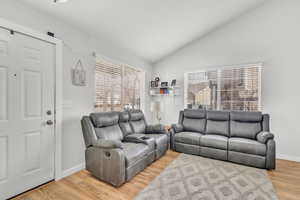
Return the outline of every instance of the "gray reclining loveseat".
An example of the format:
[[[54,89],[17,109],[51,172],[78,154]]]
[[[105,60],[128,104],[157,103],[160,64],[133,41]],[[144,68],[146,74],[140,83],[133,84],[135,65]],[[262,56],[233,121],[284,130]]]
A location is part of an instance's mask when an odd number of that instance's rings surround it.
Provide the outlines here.
[[[111,184],[115,186],[119,186],[133,177],[145,168],[155,160],[161,157],[167,151],[169,144],[169,136],[165,131],[163,125],[147,125],[143,113],[139,110],[135,110],[128,112],[116,112],[94,113],[90,114],[90,116],[84,116],[81,121],[84,138],[86,146],[85,157],[86,155],[86,169],[99,179]]]
[[[269,115],[258,112],[216,111],[195,110],[187,109],[180,112],[179,120],[178,124],[172,125],[171,134],[171,149],[180,152],[197,155],[243,164],[260,168],[275,169],[275,146],[274,135],[270,133],[269,122]]]

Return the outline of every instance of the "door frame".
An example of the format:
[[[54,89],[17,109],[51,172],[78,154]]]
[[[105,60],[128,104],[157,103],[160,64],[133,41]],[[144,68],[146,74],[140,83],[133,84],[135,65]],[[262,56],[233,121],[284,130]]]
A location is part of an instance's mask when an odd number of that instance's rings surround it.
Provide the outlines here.
[[[0,18],[0,27],[9,30],[29,36],[55,45],[55,56],[56,58],[54,82],[55,83],[54,90],[54,97],[55,103],[54,118],[55,124],[54,122],[55,127],[54,131],[55,141],[55,145],[54,150],[55,148],[54,157],[55,155],[54,164],[55,171],[54,178],[56,181],[62,178],[62,168],[61,151],[62,153],[61,146],[62,124],[62,115],[63,111],[62,107],[63,103],[63,95],[62,91],[63,85],[62,86],[63,80],[63,41],[53,37],[47,35],[26,27],[14,23],[5,19]]]

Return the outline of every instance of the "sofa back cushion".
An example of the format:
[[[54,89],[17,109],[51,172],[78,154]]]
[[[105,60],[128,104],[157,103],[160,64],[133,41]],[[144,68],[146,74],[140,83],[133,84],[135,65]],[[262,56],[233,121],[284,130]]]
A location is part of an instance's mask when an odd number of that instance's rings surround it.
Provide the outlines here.
[[[132,130],[133,133],[145,133],[146,127],[146,123],[143,112],[140,110],[133,110],[129,112],[130,119],[130,123]]]
[[[206,134],[210,134],[226,136],[228,137],[230,136],[229,131],[230,113],[231,112],[223,111],[207,111],[206,116],[207,121],[206,128]]]
[[[183,113],[183,120],[182,124],[185,131],[189,131],[203,133],[205,132],[206,120],[206,111],[204,110],[199,110],[185,109]]]
[[[131,126],[129,122],[130,116],[129,117],[129,112],[125,111],[124,112],[120,112],[119,117],[119,124],[121,129],[123,133],[123,135],[124,137],[128,135],[133,133]]]
[[[232,111],[230,114],[230,136],[233,137],[238,137],[251,139],[255,139],[257,134],[262,131],[262,113],[260,112],[248,112],[236,111]]]
[[[97,134],[98,139],[120,140],[124,139],[123,138],[123,134],[120,128],[118,123],[119,121],[119,113],[115,112],[101,112],[99,113],[94,113],[90,114],[90,117],[93,124],[95,128],[96,136]]]

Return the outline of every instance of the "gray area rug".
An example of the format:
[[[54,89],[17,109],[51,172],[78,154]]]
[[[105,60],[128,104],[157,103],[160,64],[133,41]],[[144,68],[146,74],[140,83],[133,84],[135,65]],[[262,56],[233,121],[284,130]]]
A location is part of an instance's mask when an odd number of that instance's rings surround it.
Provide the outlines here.
[[[266,170],[249,167],[221,161],[215,160],[193,155],[182,154],[176,159],[137,196],[134,200],[276,200],[278,199],[272,184],[267,174]]]

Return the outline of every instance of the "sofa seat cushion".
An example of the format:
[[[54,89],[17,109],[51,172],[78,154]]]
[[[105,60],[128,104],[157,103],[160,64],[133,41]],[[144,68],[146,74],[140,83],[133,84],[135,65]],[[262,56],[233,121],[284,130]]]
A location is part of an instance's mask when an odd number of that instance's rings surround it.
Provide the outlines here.
[[[265,156],[266,154],[266,145],[259,142],[255,140],[243,138],[230,138],[228,144],[228,150],[231,151],[244,153],[256,155]]]
[[[203,134],[196,132],[179,132],[181,133],[176,133],[175,136],[175,142],[178,142],[187,144],[196,145],[200,145],[200,139],[203,135]]]
[[[147,156],[148,153],[150,153],[150,149],[149,148],[146,144],[140,143],[130,143],[124,142],[126,143],[122,143],[123,152],[125,157],[126,165],[126,167],[130,166],[134,164],[138,161],[142,159],[142,158]]]
[[[227,149],[228,138],[224,136],[218,135],[204,135],[203,137],[202,135],[200,142],[201,146],[215,148],[224,150],[228,150]]]

